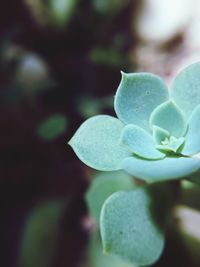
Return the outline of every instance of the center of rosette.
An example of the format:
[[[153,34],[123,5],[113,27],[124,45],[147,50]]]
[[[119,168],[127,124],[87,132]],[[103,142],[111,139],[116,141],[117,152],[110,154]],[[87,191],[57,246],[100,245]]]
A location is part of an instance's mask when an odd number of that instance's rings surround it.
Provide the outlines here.
[[[185,138],[183,137],[177,138],[173,136],[169,136],[171,137],[164,137],[166,138],[159,143],[161,144],[156,145],[156,148],[164,152],[173,152],[175,153],[180,152],[181,148],[182,148],[185,141]]]

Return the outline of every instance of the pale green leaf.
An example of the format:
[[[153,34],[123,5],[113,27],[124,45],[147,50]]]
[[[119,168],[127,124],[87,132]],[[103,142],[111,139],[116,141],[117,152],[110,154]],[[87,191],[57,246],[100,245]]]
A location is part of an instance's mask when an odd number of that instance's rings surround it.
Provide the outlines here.
[[[149,118],[152,111],[159,105],[168,99],[168,90],[166,86],[162,80],[158,77],[152,74],[146,73],[138,73],[128,74],[122,73],[122,79],[117,91],[115,98],[114,106],[116,113],[120,120],[127,124],[134,124],[139,126],[149,131]]]
[[[130,189],[134,187],[134,183],[133,178],[125,172],[123,171],[115,171],[113,172],[105,172],[97,174],[94,178],[86,194],[86,200],[89,208],[90,214],[95,220],[98,225],[99,223],[99,218],[101,209],[104,202],[111,194],[117,191],[123,190]]]
[[[157,144],[161,144],[161,142],[165,140],[165,139],[170,137],[170,136],[169,132],[164,129],[161,128],[155,125],[153,125],[153,137],[155,141]]]
[[[102,209],[100,223],[101,234],[103,243],[104,252],[110,255],[117,255],[131,263],[141,266],[153,264],[161,255],[164,245],[164,229],[166,221],[166,214],[164,214],[165,208],[159,209],[161,208],[157,206],[160,199],[162,204],[162,198],[154,199],[156,193],[154,189],[152,192],[146,188],[141,187],[134,190],[117,192],[110,196],[105,202]],[[165,190],[161,192],[165,195]],[[165,200],[167,203],[167,198]]]
[[[187,122],[183,113],[177,105],[171,100],[168,101],[163,103],[156,108],[152,113],[150,119],[150,126],[152,129],[153,125],[155,125],[168,131],[172,136],[177,137],[182,137],[186,133],[187,127]]]
[[[96,231],[91,234],[89,242],[89,267],[136,267],[136,265],[131,264],[124,261],[118,257],[113,255],[105,255],[102,250],[102,245],[99,234],[99,231]]]
[[[153,139],[151,135],[146,131],[139,127],[135,125],[126,125],[122,132],[121,139],[122,143],[126,145],[137,155],[144,158],[151,159],[160,159],[165,157],[166,156],[155,148],[155,144]]]
[[[189,158],[185,157],[167,157],[161,160],[151,160],[140,159],[135,157],[131,157],[126,159],[122,162],[122,168],[128,172],[130,174],[134,176],[144,180],[147,182],[154,182],[158,181],[171,180],[180,178],[185,177],[189,175],[194,173],[200,169],[200,159]]]
[[[124,127],[123,123],[116,118],[110,116],[104,115],[98,115],[100,116],[95,116],[85,121],[79,128],[72,138],[69,143],[79,158],[87,165],[98,170],[106,171],[117,170],[121,169],[121,161],[129,155],[130,153],[126,147],[120,143],[120,138],[121,132]]]
[[[188,125],[189,123],[188,131],[185,138],[186,138],[185,146],[184,147],[182,153],[186,155],[190,155],[195,154],[200,152],[200,105],[198,105],[192,113]]]
[[[181,72],[179,74],[176,78],[173,84],[172,89],[172,96],[176,102],[185,113],[187,117],[189,117],[196,106],[200,104],[200,62],[193,64],[186,68]]]

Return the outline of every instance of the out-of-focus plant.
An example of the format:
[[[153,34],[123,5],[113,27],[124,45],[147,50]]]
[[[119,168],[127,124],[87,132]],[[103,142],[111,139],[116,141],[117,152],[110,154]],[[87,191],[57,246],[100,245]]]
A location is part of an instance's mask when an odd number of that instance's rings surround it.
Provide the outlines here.
[[[169,93],[164,82],[158,77],[149,73],[122,74],[122,80],[116,93],[114,105],[116,113],[119,119],[105,115],[94,116],[83,123],[69,142],[77,155],[85,164],[98,170],[110,171],[123,169],[132,175],[148,183],[175,180],[190,176],[199,171],[200,167],[200,160],[197,155],[200,151],[200,141],[199,137],[200,127],[200,95],[199,91],[200,81],[200,63],[196,63],[183,70],[176,78]],[[167,183],[153,185],[147,185],[127,191],[122,187],[122,191],[112,194],[103,204],[100,217],[100,227],[103,244],[103,249],[105,253],[118,256],[134,264],[142,266],[152,264],[159,258],[164,247],[165,230],[169,217],[170,191]]]
[[[20,259],[20,265],[18,266],[25,267],[27,266],[34,267],[40,266],[45,267],[49,266],[56,249],[59,231],[60,222],[64,212],[65,204],[61,201],[48,201],[43,203],[34,209],[27,220],[23,236],[21,248]]]
[[[100,13],[103,14],[113,15],[117,13],[122,9],[125,8],[130,1],[128,0],[120,1],[122,0],[109,0],[111,1],[103,0],[92,0],[94,8]]]
[[[37,132],[40,137],[45,140],[52,140],[65,133],[67,128],[67,120],[64,115],[59,114],[57,114],[50,117],[45,121],[39,124],[38,129],[37,127]]]
[[[15,82],[18,88],[20,88],[22,92],[28,95],[36,94],[42,90],[47,89],[50,84],[49,70],[47,65],[45,61],[35,54],[23,51],[21,56],[19,60],[18,67],[15,74]]]
[[[50,16],[52,19],[52,20],[57,26],[62,28],[67,25],[74,13],[77,2],[77,0],[49,0],[49,4]]]
[[[38,23],[42,26],[53,25],[61,29],[65,28],[70,21],[75,11],[77,0],[49,0],[45,1],[39,0],[25,0],[25,2],[28,6],[33,14]]]

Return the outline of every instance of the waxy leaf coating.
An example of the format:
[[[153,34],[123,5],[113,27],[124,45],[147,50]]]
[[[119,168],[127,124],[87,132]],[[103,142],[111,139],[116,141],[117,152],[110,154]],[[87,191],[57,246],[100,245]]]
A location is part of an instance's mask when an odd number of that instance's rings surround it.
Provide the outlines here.
[[[107,254],[117,255],[131,263],[141,266],[153,264],[160,256],[164,246],[164,231],[157,223],[154,216],[155,210],[153,210],[154,200],[150,192],[145,188],[141,187],[134,190],[114,193],[105,202],[102,209],[100,221],[102,239],[104,252]]]
[[[172,86],[172,97],[174,100],[179,106],[188,118],[189,118],[192,112],[200,103],[200,62],[191,65],[187,67],[182,71],[178,74]]]
[[[76,153],[83,162],[89,166],[95,168],[95,169],[104,171],[117,170],[121,169],[121,161],[129,155],[131,155],[127,148],[120,144],[120,137],[124,124],[117,119],[113,117],[105,115],[100,115],[91,118],[85,121],[78,130],[72,138],[69,143],[73,148]]]
[[[188,155],[192,155],[198,153],[200,150],[200,105],[198,105],[192,113],[190,118],[189,120],[189,124],[188,131],[185,138],[186,139],[185,146],[182,152],[184,154]]]
[[[186,157],[167,157],[163,159],[159,160],[151,161],[134,157],[129,157],[131,158],[126,158],[122,163],[122,165],[123,169],[127,171],[128,173],[133,174],[133,172],[135,176],[144,180],[147,182],[155,182],[160,181],[171,180],[176,179],[181,177],[185,177],[191,174],[192,174],[200,169],[200,160],[198,159]]]
[[[151,113],[158,105],[162,103],[168,99],[168,92],[167,88],[165,84],[158,76],[148,73],[138,73],[130,74],[122,73],[122,79],[118,89],[116,93],[114,105],[117,116],[122,121],[126,124],[134,124],[139,126],[149,131],[149,118]]]
[[[200,63],[196,63],[183,70],[177,77],[173,84],[170,97],[166,85],[158,76],[148,73],[132,73],[128,74],[122,73],[122,79],[115,96],[114,107],[119,119],[104,115],[95,116],[83,123],[69,142],[77,155],[85,164],[98,170],[111,171],[123,169],[130,174],[149,183],[178,179],[186,177],[199,182],[197,176],[200,172],[200,158],[196,154],[200,153]],[[155,202],[154,194],[145,187],[138,188],[133,190],[115,193],[109,197],[108,196],[114,190],[129,189],[129,180],[124,179],[124,183],[120,180],[110,184],[107,188],[103,186],[102,193],[97,192],[97,206],[91,204],[95,199],[95,193],[98,189],[91,189],[91,193],[87,195],[90,208],[98,221],[100,207],[107,196],[102,209],[100,220],[100,227],[104,250],[107,254],[119,256],[132,264],[143,266],[152,264],[160,257],[164,244],[164,232],[156,220],[156,214],[152,210],[152,204],[161,202],[162,206],[158,213],[164,211],[163,206],[166,200],[159,197]],[[99,179],[97,188],[101,188],[101,183]]]
[[[179,179],[192,174],[200,169],[199,158],[192,159],[194,155],[200,153],[200,90],[200,63],[196,63],[187,68],[180,73],[174,82],[170,98],[167,87],[159,77],[150,73],[132,73],[128,74],[122,73],[122,79],[115,96],[114,107],[117,115],[119,119],[109,116],[103,115],[93,117],[81,125],[69,143],[72,147],[80,159],[89,166],[99,170],[110,171],[123,169],[127,171],[132,175],[150,182],[155,181],[164,180]]]
[[[141,128],[135,125],[129,125],[125,126],[122,132],[121,139],[122,143],[126,145],[137,155],[144,158],[151,159],[161,159],[165,157],[165,154],[161,153],[160,151],[156,149],[154,140],[152,136],[147,132]]]
[[[170,136],[170,133],[166,130],[155,125],[152,126],[153,135],[154,139],[157,144],[161,144],[161,142],[167,138],[171,137]]]
[[[169,132],[171,136],[178,137],[182,137],[186,133],[187,127],[187,122],[182,111],[179,108],[174,102],[170,100],[158,106],[152,113],[150,119],[150,126],[152,129],[153,125],[155,125]]]

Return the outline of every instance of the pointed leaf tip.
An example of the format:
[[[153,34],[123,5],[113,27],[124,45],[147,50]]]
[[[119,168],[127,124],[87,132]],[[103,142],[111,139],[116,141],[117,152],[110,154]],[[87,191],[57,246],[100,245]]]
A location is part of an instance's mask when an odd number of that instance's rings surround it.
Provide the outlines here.
[[[114,104],[115,111],[120,120],[127,124],[134,124],[140,126],[149,132],[149,125],[148,123],[151,112],[155,109],[155,107],[162,103],[168,99],[168,90],[165,84],[158,76],[148,73],[126,73],[122,72],[122,78],[116,93]]]
[[[121,161],[129,155],[131,155],[127,148],[120,143],[120,138],[121,132],[124,126],[118,119],[107,115],[99,115],[90,118],[83,123],[76,132],[69,142],[78,157],[87,165],[95,169],[104,171],[108,171],[117,170],[121,169]]]

